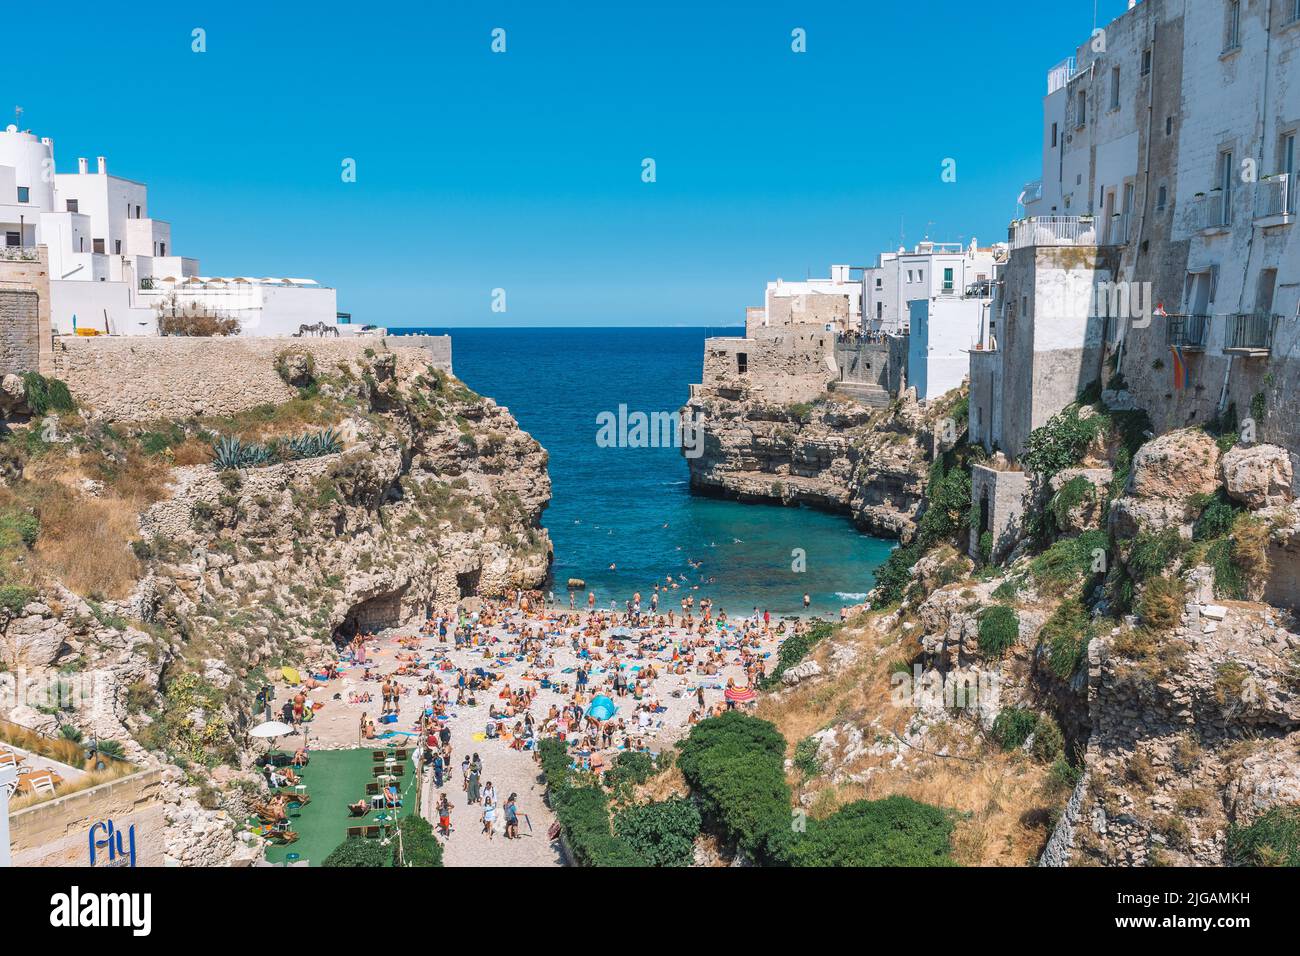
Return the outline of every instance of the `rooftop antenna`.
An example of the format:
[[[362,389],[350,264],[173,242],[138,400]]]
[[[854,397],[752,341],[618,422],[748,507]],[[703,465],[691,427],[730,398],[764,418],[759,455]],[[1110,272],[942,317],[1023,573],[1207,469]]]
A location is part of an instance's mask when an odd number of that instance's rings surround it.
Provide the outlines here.
[[[21,116],[24,111],[21,106],[14,106],[15,122],[15,126],[21,126]]]

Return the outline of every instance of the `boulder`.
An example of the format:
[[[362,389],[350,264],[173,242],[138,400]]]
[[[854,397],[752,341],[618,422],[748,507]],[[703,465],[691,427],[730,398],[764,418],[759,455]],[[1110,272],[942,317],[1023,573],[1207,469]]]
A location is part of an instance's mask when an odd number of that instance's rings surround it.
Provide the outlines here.
[[[1092,487],[1092,494],[1083,498],[1064,515],[1065,525],[1061,530],[1067,533],[1076,533],[1098,527],[1104,517],[1109,485],[1113,476],[1111,468],[1074,468],[1062,470],[1052,477],[1049,485],[1053,496],[1064,486],[1076,478],[1084,478]]]
[[[1144,444],[1134,456],[1127,494],[1140,498],[1157,499],[1185,499],[1193,495],[1214,493],[1219,485],[1219,449],[1214,439],[1201,429],[1185,429],[1162,435]]]
[[[782,672],[782,682],[788,686],[793,686],[805,680],[822,674],[822,667],[814,660],[806,660]]]
[[[26,398],[26,386],[24,380],[18,375],[11,373],[6,373],[0,380],[0,411],[7,415],[25,406]]]
[[[1292,463],[1286,450],[1276,445],[1261,444],[1247,447],[1235,446],[1223,456],[1221,466],[1224,484],[1230,497],[1252,509],[1284,504],[1290,500],[1293,475]]]
[[[289,352],[282,356],[281,365],[281,374],[287,384],[297,387],[304,387],[310,384],[313,379],[312,368],[313,364],[310,356],[303,352]]]

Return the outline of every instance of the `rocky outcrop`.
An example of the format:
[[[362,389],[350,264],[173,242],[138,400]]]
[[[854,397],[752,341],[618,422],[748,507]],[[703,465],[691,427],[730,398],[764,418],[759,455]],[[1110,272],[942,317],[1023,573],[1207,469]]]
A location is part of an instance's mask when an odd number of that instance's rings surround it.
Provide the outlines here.
[[[876,535],[909,540],[914,533],[941,409],[925,411],[914,401],[901,400],[882,410],[827,395],[805,405],[777,405],[739,389],[699,388],[683,410],[683,418],[694,417],[703,430],[703,453],[688,460],[692,489],[698,493],[790,504],[804,504],[849,514],[858,526]]]
[[[1219,485],[1218,465],[1220,453],[1214,438],[1201,429],[1185,429],[1161,435],[1144,444],[1133,458],[1130,478],[1126,493],[1139,498],[1181,500],[1195,495],[1213,493]]]
[[[1224,485],[1229,496],[1251,509],[1284,504],[1291,500],[1293,473],[1292,463],[1286,450],[1275,445],[1262,444],[1251,446],[1235,446],[1223,456],[1221,465]]]
[[[139,515],[139,537],[132,545],[141,575],[121,600],[87,600],[49,578],[36,580],[25,603],[0,602],[0,682],[12,684],[17,705],[1,716],[54,735],[69,725],[89,737],[120,743],[131,761],[146,766],[180,760],[191,769],[169,773],[165,796],[168,858],[181,865],[239,865],[260,855],[256,842],[235,835],[246,812],[239,795],[259,784],[233,778],[250,757],[243,749],[254,687],[272,666],[312,664],[335,655],[337,643],[356,632],[411,622],[462,598],[539,587],[550,572],[551,544],[539,521],[550,496],[546,452],[495,402],[475,394],[410,348],[400,355],[356,349],[339,355],[332,366],[267,351],[275,377],[302,387],[285,425],[301,429],[299,415],[330,426],[339,443],[335,452],[219,472],[211,463],[169,468],[163,495]],[[184,420],[149,426],[206,435],[213,423]],[[53,706],[38,690],[69,688],[70,698]],[[102,482],[80,482],[76,494],[101,495]],[[83,419],[89,427],[103,416],[88,409]]]

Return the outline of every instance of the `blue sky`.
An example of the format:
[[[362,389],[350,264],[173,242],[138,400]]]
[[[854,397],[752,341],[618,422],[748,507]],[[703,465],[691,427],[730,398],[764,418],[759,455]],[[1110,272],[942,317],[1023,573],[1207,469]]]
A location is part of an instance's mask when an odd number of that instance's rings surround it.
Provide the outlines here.
[[[136,4],[128,17],[110,3],[84,6],[76,27],[30,24],[29,41],[10,45],[4,84],[27,129],[54,138],[60,171],[74,171],[77,156],[107,155],[110,172],[149,183],[152,214],[172,222],[175,251],[200,258],[203,273],[311,276],[338,289],[339,307],[363,321],[389,325],[735,325],[769,278],[825,274],[830,262],[866,263],[904,239],[1003,239],[1021,184],[1038,176],[1041,103],[1047,70],[1089,35],[1094,0],[1010,0],[994,8],[967,2],[577,2],[442,2],[282,3]],[[1098,0],[1101,24],[1123,12],[1126,0]],[[491,30],[505,28],[507,53],[490,52]],[[191,30],[206,29],[207,53],[191,52]],[[807,31],[807,53],[791,52],[791,30]],[[492,289],[506,289],[506,313],[491,312]],[[957,182],[940,181],[943,159],[956,159]],[[342,159],[356,160],[357,182],[341,182]],[[640,181],[645,156],[656,161],[657,183]]]

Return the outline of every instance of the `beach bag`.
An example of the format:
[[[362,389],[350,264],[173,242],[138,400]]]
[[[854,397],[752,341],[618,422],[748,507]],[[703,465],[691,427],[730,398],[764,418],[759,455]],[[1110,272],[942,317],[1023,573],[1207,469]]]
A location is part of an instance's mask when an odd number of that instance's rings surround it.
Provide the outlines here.
[[[548,828],[547,835],[548,840],[552,842],[558,840],[561,832],[561,826],[559,822],[555,822]]]

